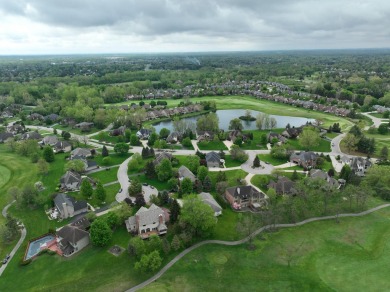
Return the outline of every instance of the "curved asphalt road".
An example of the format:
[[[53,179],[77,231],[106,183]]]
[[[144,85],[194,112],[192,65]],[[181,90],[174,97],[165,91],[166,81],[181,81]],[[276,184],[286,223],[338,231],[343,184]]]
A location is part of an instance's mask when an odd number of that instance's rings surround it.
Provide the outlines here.
[[[23,242],[26,237],[27,233],[26,228],[25,230],[24,225],[22,225],[21,234],[21,236],[19,240],[15,246],[10,253],[10,257],[7,263],[2,265],[0,268],[0,277],[4,271]],[[6,217],[7,215],[8,208],[14,203],[17,202],[14,200],[3,208],[2,213],[3,217]]]
[[[165,266],[155,275],[149,279],[144,282],[137,285],[126,291],[127,292],[131,292],[136,291],[146,286],[155,281],[159,278],[180,259],[193,250],[201,246],[208,244],[216,244],[228,246],[240,245],[246,242],[251,238],[272,227],[275,228],[284,228],[300,226],[308,223],[318,221],[335,219],[339,217],[358,217],[366,215],[376,211],[390,206],[390,204],[384,204],[360,213],[344,214],[340,214],[337,216],[330,216],[318,217],[307,219],[297,223],[289,224],[284,224],[268,225],[260,228],[254,232],[249,236],[237,241],[206,240],[188,248],[182,252],[173,259]]]

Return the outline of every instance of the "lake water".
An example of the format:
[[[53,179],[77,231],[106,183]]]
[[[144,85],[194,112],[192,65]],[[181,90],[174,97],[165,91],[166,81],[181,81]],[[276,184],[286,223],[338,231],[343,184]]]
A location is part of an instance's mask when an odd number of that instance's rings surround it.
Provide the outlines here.
[[[229,130],[229,124],[232,119],[240,117],[245,115],[246,110],[240,109],[233,110],[217,110],[216,113],[219,119],[219,128],[225,130],[225,131]],[[291,127],[298,127],[309,122],[314,122],[314,119],[310,119],[299,117],[282,116],[274,115],[269,115],[277,120],[277,128],[283,128],[289,123]],[[173,130],[172,121],[166,121],[153,125],[158,134],[162,128],[166,128],[171,131]],[[244,125],[244,130],[253,130],[257,129],[256,125],[256,121],[242,121],[243,127]],[[193,117],[184,118],[184,120],[193,122],[196,124],[197,119],[201,116],[195,116]],[[261,112],[252,110],[251,114],[254,118]]]

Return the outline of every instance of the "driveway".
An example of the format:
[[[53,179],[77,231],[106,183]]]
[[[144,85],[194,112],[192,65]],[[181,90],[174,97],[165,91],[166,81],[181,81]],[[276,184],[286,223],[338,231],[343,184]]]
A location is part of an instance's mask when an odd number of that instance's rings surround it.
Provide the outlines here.
[[[128,163],[132,158],[132,156],[127,159],[119,166],[117,174],[118,182],[120,183],[122,191],[117,193],[116,198],[117,201],[120,202],[124,201],[125,198],[128,197],[128,189],[129,185],[127,172],[128,168]]]
[[[374,116],[370,115],[370,113],[361,113],[371,119],[373,121],[373,125],[376,129],[377,128],[383,123],[389,122],[389,119],[378,118]]]
[[[269,174],[273,171],[274,167],[273,165],[264,163],[264,161],[260,161],[261,166],[257,168],[253,168],[253,161],[255,158],[257,154],[266,154],[270,152],[267,150],[249,150],[245,152],[247,153],[249,158],[246,162],[241,165],[241,169],[249,173],[254,174]]]

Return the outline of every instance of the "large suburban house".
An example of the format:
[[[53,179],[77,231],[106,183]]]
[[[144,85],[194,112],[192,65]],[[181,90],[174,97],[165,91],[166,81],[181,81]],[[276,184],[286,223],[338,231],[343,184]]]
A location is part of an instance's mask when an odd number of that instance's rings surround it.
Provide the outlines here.
[[[364,176],[367,169],[371,167],[372,165],[371,161],[362,157],[352,157],[350,158],[346,156],[342,156],[340,160],[342,164],[347,165],[349,165],[354,174],[358,176]]]
[[[59,141],[58,137],[55,135],[49,135],[51,136],[47,136],[43,137],[42,141],[40,142],[42,145],[46,145],[53,146]]]
[[[159,207],[154,204],[152,204],[149,208],[141,207],[134,216],[128,218],[125,222],[128,232],[135,233],[139,235],[143,240],[154,234],[159,235],[166,234],[167,230],[166,222],[169,220],[169,216],[168,212]]]
[[[178,132],[174,132],[176,131],[172,132],[168,135],[168,136],[166,140],[169,143],[174,144],[176,143],[182,139],[182,135]]]
[[[216,167],[220,167],[221,159],[219,153],[218,153],[214,151],[207,153],[205,158],[206,158],[207,167],[209,168]]]
[[[71,155],[70,157],[71,159],[76,156],[81,157],[87,158],[91,156],[92,156],[91,151],[90,149],[86,148],[82,148],[78,147],[71,151]]]
[[[22,133],[21,140],[36,140],[40,141],[42,139],[42,135],[37,132],[33,131],[29,132],[27,132],[23,134]]]
[[[226,199],[234,209],[239,209],[249,207],[258,208],[262,206],[262,205],[266,203],[265,194],[257,190],[252,186],[248,186],[240,186],[227,188],[225,192],[225,197]]]
[[[66,141],[58,141],[53,147],[53,151],[56,153],[63,153],[70,152],[72,148],[72,144]]]
[[[72,225],[66,225],[56,232],[57,234],[58,247],[59,247],[64,257],[68,257],[76,253],[81,250],[89,244],[90,240],[89,232],[86,231],[76,226]]]
[[[222,213],[222,208],[210,193],[202,192],[199,195],[199,196],[202,201],[203,202],[208,205],[213,209],[215,217],[221,215]]]
[[[197,139],[199,142],[204,141],[212,141],[214,139],[214,135],[216,135],[212,132],[208,131],[198,131],[197,134]]]
[[[196,177],[186,166],[182,165],[178,170],[178,177],[181,182],[184,178],[188,178],[194,183],[196,181]]]
[[[81,175],[75,172],[71,171],[67,171],[60,179],[61,189],[64,190],[70,191],[74,191],[79,189],[82,181]]]
[[[155,166],[159,165],[162,161],[163,159],[167,159],[171,161],[173,157],[173,155],[167,152],[162,152],[158,154],[157,154],[154,161],[153,162]]]
[[[305,169],[314,168],[316,165],[317,160],[318,156],[314,152],[310,151],[302,151],[304,152],[294,153],[290,156],[290,162],[294,163],[304,168]]]
[[[99,168],[99,167],[96,161],[88,159],[87,159],[83,156],[71,156],[71,160],[80,160],[84,165],[84,169],[86,172]]]
[[[328,173],[318,169],[311,169],[309,172],[309,177],[314,179],[317,178],[321,179],[326,181],[328,185],[333,187],[337,189],[340,188],[341,185],[339,181],[334,178],[329,176]]]
[[[140,139],[147,140],[149,137],[151,133],[152,132],[148,129],[143,129],[143,128],[138,131],[137,130],[136,136]]]
[[[272,188],[275,190],[276,194],[281,195],[291,194],[294,193],[294,182],[292,181],[288,178],[283,176],[279,176],[276,181],[271,180],[268,185],[268,188]]]
[[[0,133],[0,143],[4,143],[7,139],[14,138],[14,134],[6,132],[2,132],[4,133]]]
[[[303,126],[299,127],[296,128],[294,127],[289,127],[284,130],[281,135],[285,137],[286,138],[290,138],[292,139],[297,138],[302,131],[303,130]]]
[[[59,214],[59,218],[64,219],[71,218],[75,216],[83,213],[88,212],[88,208],[87,203],[86,201],[76,201],[73,197],[66,195],[68,194],[58,193],[54,199],[54,204]]]

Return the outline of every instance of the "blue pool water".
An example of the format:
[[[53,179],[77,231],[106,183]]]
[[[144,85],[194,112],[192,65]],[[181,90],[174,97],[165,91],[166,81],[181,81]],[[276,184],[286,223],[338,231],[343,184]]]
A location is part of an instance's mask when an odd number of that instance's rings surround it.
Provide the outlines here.
[[[52,235],[48,235],[46,236],[31,242],[30,243],[28,247],[28,249],[25,260],[27,260],[38,254],[42,245],[53,240],[55,237]]]

